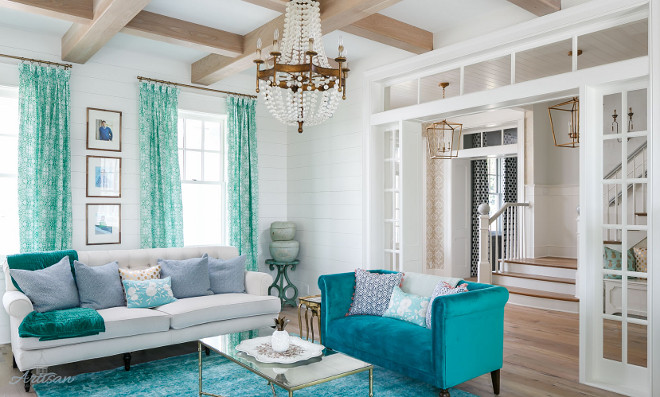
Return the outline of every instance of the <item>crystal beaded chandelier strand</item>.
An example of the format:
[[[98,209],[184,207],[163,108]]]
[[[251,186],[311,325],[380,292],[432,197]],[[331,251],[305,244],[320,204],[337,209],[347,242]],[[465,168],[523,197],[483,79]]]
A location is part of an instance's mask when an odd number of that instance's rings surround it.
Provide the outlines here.
[[[287,5],[281,47],[279,40],[279,30],[275,31],[270,57],[266,60],[262,60],[262,43],[260,38],[257,43],[257,57],[254,61],[257,65],[257,91],[262,93],[266,106],[275,118],[287,125],[298,125],[298,132],[303,133],[303,124],[311,126],[319,124],[332,117],[337,108],[340,98],[345,99],[347,67],[346,52],[340,39],[336,61],[340,65],[336,68],[331,67],[326,56],[322,40],[319,2],[311,0],[292,0]],[[265,64],[266,69],[261,70],[261,64]]]

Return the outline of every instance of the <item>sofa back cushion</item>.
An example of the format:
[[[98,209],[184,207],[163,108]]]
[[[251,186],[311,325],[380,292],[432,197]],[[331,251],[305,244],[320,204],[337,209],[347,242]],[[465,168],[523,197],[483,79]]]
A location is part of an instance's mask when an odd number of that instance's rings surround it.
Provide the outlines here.
[[[7,256],[2,268],[5,272],[6,288],[7,291],[20,290],[16,283],[10,275],[9,269],[36,270],[43,269],[59,262],[63,257],[67,256],[69,257],[72,270],[74,260],[78,259],[77,252],[74,250],[63,250],[59,251],[38,252],[30,253],[25,253]]]
[[[211,257],[205,254],[208,259],[209,274],[210,280],[210,287],[214,294],[231,293],[245,293],[245,268],[246,256],[244,255],[226,260],[219,259]]]
[[[406,293],[423,296],[431,296],[436,286],[439,283],[443,281],[449,283],[453,288],[462,280],[459,278],[444,277],[420,273],[409,272],[405,272],[401,286],[402,291]]]
[[[78,251],[78,260],[90,266],[98,266],[106,264],[113,261],[117,261],[120,268],[131,269],[145,269],[157,265],[158,259],[180,259],[199,258],[207,252],[209,256],[225,260],[239,256],[238,251],[234,246],[215,246],[201,246],[169,248],[158,248],[123,250],[85,251]]]
[[[117,262],[111,262],[102,266],[88,266],[78,261],[74,261],[74,265],[76,273],[76,283],[80,300],[80,306],[83,308],[90,308],[95,310],[99,310],[113,307],[124,306],[124,294],[118,268]]]
[[[32,301],[34,310],[38,312],[45,312],[56,310],[73,308],[79,306],[79,299],[78,292],[71,268],[69,257],[65,256],[58,262],[41,270],[32,270],[10,269],[11,275],[24,293]]]
[[[180,299],[208,295],[212,295],[209,272],[208,261],[208,256],[204,256],[200,258],[194,258],[179,260],[159,260],[158,263],[161,268],[161,278],[170,277],[172,290],[175,298]]]

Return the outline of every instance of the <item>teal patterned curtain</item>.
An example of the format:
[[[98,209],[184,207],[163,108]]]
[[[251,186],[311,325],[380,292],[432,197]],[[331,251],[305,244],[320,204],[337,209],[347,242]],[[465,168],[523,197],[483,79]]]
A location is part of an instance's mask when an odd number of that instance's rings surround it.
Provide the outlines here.
[[[144,82],[140,84],[139,103],[139,128],[140,174],[141,187],[140,194],[140,226],[141,248],[183,247],[183,223],[181,186],[178,156],[177,126],[178,118],[178,98],[179,90],[175,87]]]
[[[256,125],[255,109],[256,105],[256,100],[248,98],[230,96],[227,101],[228,120],[227,145],[228,167],[228,203],[229,235],[230,245],[237,247],[240,253],[246,255],[246,270],[254,271],[258,269],[257,257],[258,253],[258,177]]]
[[[46,67],[30,64],[19,64],[19,115],[20,119],[18,145],[18,193],[20,252],[29,252],[67,249],[71,247],[72,223],[70,176],[70,71],[58,68]]]

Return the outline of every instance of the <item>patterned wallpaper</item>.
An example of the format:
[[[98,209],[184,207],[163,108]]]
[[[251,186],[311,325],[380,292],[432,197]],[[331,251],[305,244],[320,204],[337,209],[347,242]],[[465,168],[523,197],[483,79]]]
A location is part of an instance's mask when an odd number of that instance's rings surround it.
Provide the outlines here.
[[[428,269],[444,269],[444,216],[443,218],[444,207],[445,161],[430,159],[425,152],[426,170],[426,242],[425,262]],[[426,128],[432,124],[428,123],[423,125],[423,134],[425,140],[426,138]]]

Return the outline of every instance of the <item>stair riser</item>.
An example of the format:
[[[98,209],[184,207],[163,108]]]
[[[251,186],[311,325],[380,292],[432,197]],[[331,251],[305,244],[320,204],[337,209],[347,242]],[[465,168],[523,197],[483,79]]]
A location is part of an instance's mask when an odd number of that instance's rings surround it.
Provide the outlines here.
[[[576,269],[570,269],[550,267],[522,264],[514,263],[503,263],[503,270],[508,272],[539,275],[554,277],[575,279],[576,275]]]
[[[498,285],[505,286],[521,287],[522,288],[566,294],[575,295],[575,284],[570,284],[529,279],[514,277],[497,275],[493,274],[493,283]]]
[[[542,298],[527,296],[526,295],[510,294],[508,303],[517,305],[537,308],[541,309],[561,311],[563,312],[578,313],[579,302],[573,302]]]

